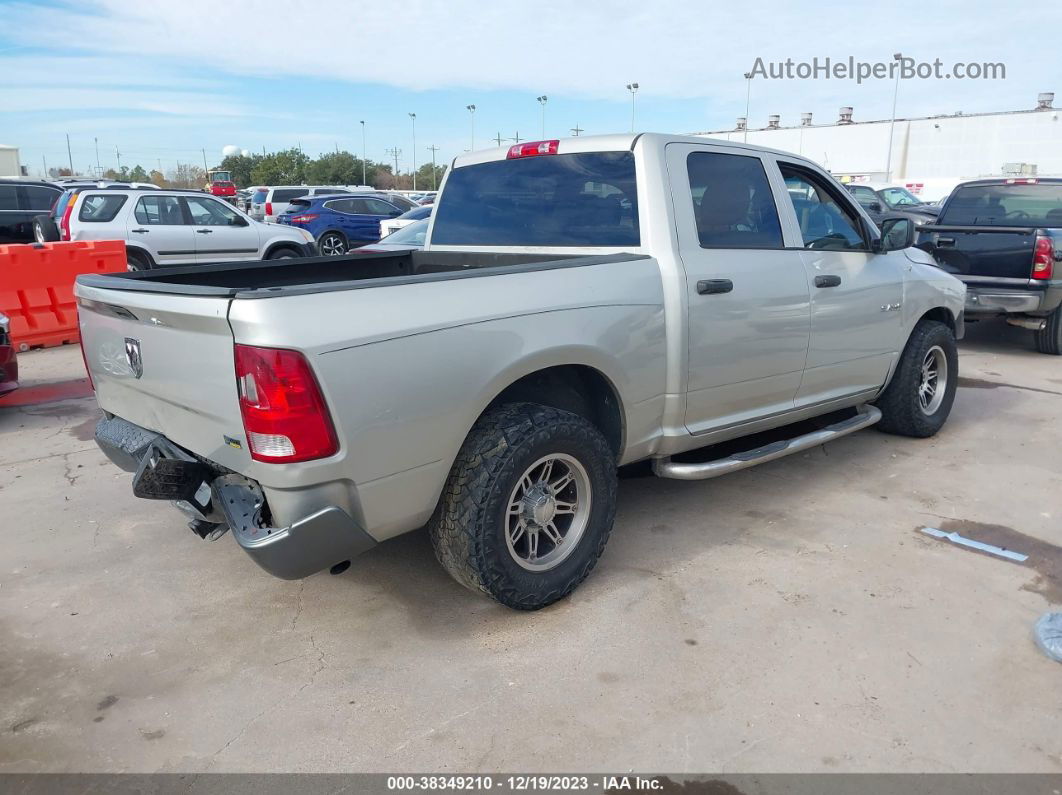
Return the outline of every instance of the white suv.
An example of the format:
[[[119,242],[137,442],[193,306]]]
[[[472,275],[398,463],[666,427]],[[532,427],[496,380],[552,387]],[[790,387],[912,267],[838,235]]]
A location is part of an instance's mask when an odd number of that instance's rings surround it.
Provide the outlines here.
[[[141,190],[83,189],[64,193],[57,202],[54,211],[61,240],[126,240],[129,270],[213,262],[287,258],[317,255],[312,235],[301,229],[256,221],[228,203],[199,191]]]
[[[252,218],[269,223],[275,223],[278,217],[283,215],[292,199],[310,196],[340,194],[356,192],[349,188],[338,186],[268,186],[256,188],[250,199],[249,213]]]

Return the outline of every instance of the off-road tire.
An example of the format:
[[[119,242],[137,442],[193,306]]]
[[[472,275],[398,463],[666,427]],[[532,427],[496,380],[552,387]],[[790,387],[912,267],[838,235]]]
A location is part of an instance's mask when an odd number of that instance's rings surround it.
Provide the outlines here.
[[[1047,322],[1043,329],[1035,332],[1037,350],[1042,353],[1053,355],[1062,355],[1062,306],[1058,306],[1047,318]]]
[[[875,403],[882,413],[882,418],[876,427],[881,431],[892,434],[920,438],[930,437],[937,433],[945,422],[953,405],[958,379],[958,355],[954,334],[948,326],[937,321],[923,320],[914,329],[906,345],[889,386]],[[947,363],[947,375],[943,400],[933,413],[928,415],[922,411],[918,396],[922,363],[928,353],[936,345],[943,350]]]
[[[427,526],[438,560],[456,581],[513,609],[536,610],[567,596],[583,581],[596,564],[611,531],[615,513],[617,481],[615,453],[598,429],[581,415],[532,403],[511,403],[488,411],[474,425],[455,460],[437,507]],[[526,468],[543,456],[562,452],[577,459],[589,476],[592,493],[590,517],[582,536],[568,557],[549,570],[535,572],[519,567],[507,547],[505,519],[508,499]]]

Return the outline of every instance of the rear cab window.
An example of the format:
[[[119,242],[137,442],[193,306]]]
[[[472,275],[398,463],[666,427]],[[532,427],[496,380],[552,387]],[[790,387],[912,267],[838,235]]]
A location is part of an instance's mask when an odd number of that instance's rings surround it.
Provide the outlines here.
[[[80,208],[78,216],[79,221],[86,222],[108,222],[113,220],[120,209],[125,203],[127,197],[123,195],[112,194],[86,194],[80,203]]]
[[[447,178],[446,199],[437,207],[432,236],[432,244],[468,246],[638,247],[640,239],[634,153],[624,151],[551,155],[488,162],[454,168]]]
[[[1025,227],[1062,227],[1062,184],[1026,184],[999,184],[959,186],[949,199],[938,223],[944,225],[1010,226]]]
[[[0,211],[14,211],[19,209],[17,194],[17,187],[14,185],[0,185]]]

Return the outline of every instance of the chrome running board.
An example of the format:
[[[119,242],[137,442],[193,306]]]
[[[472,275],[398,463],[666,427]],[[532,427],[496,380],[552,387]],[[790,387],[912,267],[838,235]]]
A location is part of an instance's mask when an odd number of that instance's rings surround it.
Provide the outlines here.
[[[717,477],[764,463],[826,443],[877,423],[882,417],[881,411],[874,406],[866,405],[853,417],[830,425],[822,429],[789,439],[776,442],[720,459],[701,463],[677,463],[668,458],[656,458],[652,462],[654,474],[660,477],[684,480],[699,480]]]

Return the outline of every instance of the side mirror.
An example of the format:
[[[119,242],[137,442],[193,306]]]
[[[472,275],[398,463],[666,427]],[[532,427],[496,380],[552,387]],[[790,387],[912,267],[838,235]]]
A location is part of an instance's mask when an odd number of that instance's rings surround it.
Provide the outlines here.
[[[248,221],[243,217],[238,215],[231,218],[230,223],[231,226],[244,227],[249,226]]]
[[[883,221],[881,225],[881,237],[878,243],[878,251],[882,253],[907,248],[913,246],[915,237],[915,227],[913,221],[908,218],[890,218]]]
[[[868,203],[867,208],[872,212],[879,213],[883,211],[880,202],[874,202]]]

